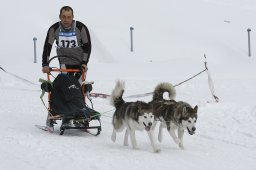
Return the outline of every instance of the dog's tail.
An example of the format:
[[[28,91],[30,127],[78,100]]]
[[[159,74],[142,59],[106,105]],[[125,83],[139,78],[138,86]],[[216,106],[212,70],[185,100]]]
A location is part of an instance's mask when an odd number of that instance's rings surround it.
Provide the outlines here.
[[[125,84],[124,81],[118,80],[115,86],[115,87],[112,92],[111,99],[111,105],[113,105],[116,109],[120,107],[121,105],[125,103],[125,102],[122,97],[123,96]]]
[[[161,83],[157,85],[153,93],[153,100],[163,100],[163,95],[166,91],[169,95],[169,98],[170,100],[174,100],[176,96],[176,91],[174,87],[171,83],[169,83],[163,82],[165,83]]]

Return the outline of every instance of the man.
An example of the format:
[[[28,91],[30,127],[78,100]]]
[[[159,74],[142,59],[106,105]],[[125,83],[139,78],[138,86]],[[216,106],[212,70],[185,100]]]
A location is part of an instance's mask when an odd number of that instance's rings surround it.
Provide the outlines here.
[[[87,65],[90,57],[91,49],[91,44],[90,35],[88,30],[86,26],[81,22],[73,20],[74,19],[73,10],[70,6],[65,6],[60,9],[59,17],[60,21],[52,25],[48,30],[44,46],[42,58],[42,73],[49,73],[50,71],[49,67],[49,63],[48,63],[52,47],[55,40],[57,45],[57,56],[64,56],[66,57],[60,57],[59,60],[60,64],[60,68],[75,69],[81,69],[82,66],[87,71]],[[53,131],[53,122],[47,119],[47,126]]]
[[[87,69],[87,63],[88,63],[91,51],[91,44],[90,35],[88,30],[86,26],[82,23],[78,21],[74,21],[73,9],[68,6],[63,6],[60,10],[59,18],[61,22],[57,22],[50,27],[48,31],[44,46],[43,54],[42,59],[42,67],[43,65],[42,71],[45,73],[49,72],[49,65],[48,63],[53,43],[56,39],[57,49],[57,55],[62,56],[60,55],[70,56],[70,59],[64,58],[60,58],[60,63],[62,68],[76,67],[81,65]]]

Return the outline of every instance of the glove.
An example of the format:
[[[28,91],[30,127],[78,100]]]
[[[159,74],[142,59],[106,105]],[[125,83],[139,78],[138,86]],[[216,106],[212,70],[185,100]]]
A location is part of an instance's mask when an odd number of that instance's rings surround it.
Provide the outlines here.
[[[42,68],[42,72],[45,73],[49,73],[50,71],[49,66],[45,66],[43,67]]]
[[[86,64],[82,64],[82,68],[85,72],[89,69],[88,68]]]

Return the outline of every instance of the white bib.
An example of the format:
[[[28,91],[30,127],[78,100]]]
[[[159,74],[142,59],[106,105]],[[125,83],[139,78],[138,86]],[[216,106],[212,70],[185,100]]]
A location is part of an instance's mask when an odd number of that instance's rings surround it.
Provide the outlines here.
[[[78,44],[75,30],[76,28],[76,26],[74,26],[74,30],[71,32],[65,32],[61,31],[61,30],[60,28],[59,35],[59,41],[58,46],[64,48],[74,48],[78,47]]]

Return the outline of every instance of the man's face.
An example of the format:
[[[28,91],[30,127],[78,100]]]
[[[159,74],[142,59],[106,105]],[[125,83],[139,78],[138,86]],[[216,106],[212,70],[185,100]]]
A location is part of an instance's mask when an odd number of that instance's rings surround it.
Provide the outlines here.
[[[70,10],[62,10],[61,14],[59,16],[60,19],[62,24],[65,28],[67,28],[71,27],[73,19],[72,11]]]

